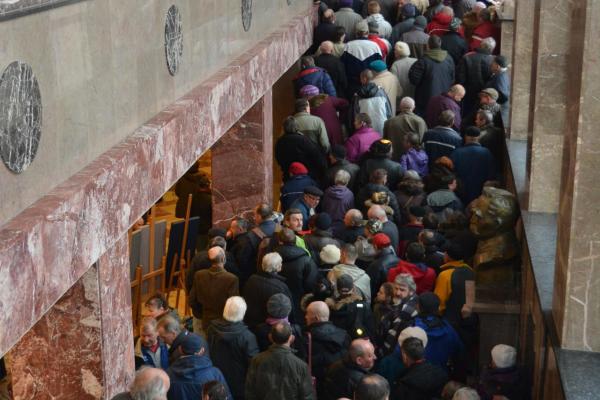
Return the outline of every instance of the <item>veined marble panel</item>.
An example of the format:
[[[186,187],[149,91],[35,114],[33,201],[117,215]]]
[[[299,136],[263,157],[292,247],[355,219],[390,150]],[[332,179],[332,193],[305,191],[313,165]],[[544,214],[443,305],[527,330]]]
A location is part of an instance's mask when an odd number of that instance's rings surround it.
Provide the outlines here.
[[[0,20],[9,19],[27,15],[33,13],[77,2],[81,1],[83,0],[0,0]]]

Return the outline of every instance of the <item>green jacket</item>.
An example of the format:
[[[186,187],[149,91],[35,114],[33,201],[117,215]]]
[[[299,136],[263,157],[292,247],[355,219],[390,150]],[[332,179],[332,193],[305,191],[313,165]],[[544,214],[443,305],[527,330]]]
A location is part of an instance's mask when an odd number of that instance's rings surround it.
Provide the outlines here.
[[[245,396],[247,400],[311,400],[315,399],[307,364],[295,355],[290,348],[286,346],[273,344],[265,351],[259,354],[252,359],[246,378]]]
[[[298,123],[299,131],[301,132],[312,141],[320,146],[324,153],[328,152],[330,148],[330,144],[326,128],[324,122],[320,117],[314,116],[306,112],[299,112],[293,116]]]

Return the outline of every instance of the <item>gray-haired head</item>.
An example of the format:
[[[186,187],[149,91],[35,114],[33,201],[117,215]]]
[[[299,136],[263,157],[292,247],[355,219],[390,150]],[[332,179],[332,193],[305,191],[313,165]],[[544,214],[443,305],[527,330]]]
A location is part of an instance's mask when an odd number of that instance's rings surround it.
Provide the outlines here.
[[[137,372],[133,383],[129,390],[132,400],[166,400],[167,393],[170,385],[170,381],[168,375],[163,370],[156,368],[142,368]]]
[[[228,298],[225,304],[223,312],[223,317],[226,321],[233,322],[239,322],[243,320],[245,314],[247,309],[247,305],[245,301],[242,297],[238,296],[233,296]]]
[[[494,38],[492,37],[487,37],[489,38],[484,38],[480,43],[479,48],[491,52],[489,53],[493,52],[496,46],[496,42]]]
[[[334,184],[339,185],[347,186],[351,178],[351,174],[346,171],[347,170],[341,169],[336,172],[334,179]]]
[[[401,99],[400,106],[400,110],[405,112],[408,111],[413,111],[415,107],[415,102],[413,98],[409,97],[405,97]]]
[[[463,387],[455,392],[454,397],[453,395],[452,400],[480,400],[480,397],[475,389],[470,388],[466,387]]]
[[[282,257],[276,252],[266,254],[263,258],[262,263],[262,268],[264,272],[271,273],[276,273],[280,271],[282,266]]]
[[[413,293],[416,292],[416,284],[412,275],[404,273],[403,273],[396,276],[395,281],[396,284],[401,285],[408,287],[409,291]]]

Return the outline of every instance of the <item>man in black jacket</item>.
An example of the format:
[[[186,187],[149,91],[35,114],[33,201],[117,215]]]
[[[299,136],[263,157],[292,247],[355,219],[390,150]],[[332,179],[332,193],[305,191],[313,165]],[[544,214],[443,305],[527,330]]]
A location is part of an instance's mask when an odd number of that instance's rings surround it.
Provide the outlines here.
[[[416,400],[436,398],[440,396],[441,391],[448,380],[447,373],[441,367],[431,364],[424,359],[425,350],[421,339],[412,337],[405,339],[401,346],[402,358],[406,369],[399,379],[394,397],[406,400]]]
[[[324,384],[325,390],[324,400],[336,400],[340,398],[353,398],[354,391],[361,380],[373,366],[376,358],[373,344],[367,340],[363,339],[356,339],[351,344],[347,355],[342,359],[335,362],[327,371]]]
[[[326,176],[326,185],[327,187],[335,185],[335,177],[337,172],[341,169],[346,170],[350,175],[350,179],[347,186],[351,191],[355,191],[357,182],[357,177],[360,170],[359,166],[346,160],[346,148],[342,145],[333,145],[329,155],[329,161],[331,166],[327,169]]]
[[[387,171],[387,179],[386,186],[393,191],[397,189],[397,185],[401,180],[405,172],[402,166],[397,162],[392,160],[392,142],[387,139],[380,139],[372,144],[369,151],[366,155],[361,167],[360,177],[359,181],[362,186],[367,183],[371,173],[377,169],[383,169]]]
[[[300,305],[301,298],[305,293],[312,292],[318,275],[317,267],[312,258],[305,250],[296,245],[296,237],[295,232],[288,228],[283,228],[278,234],[280,245],[274,249],[282,257],[282,266],[280,275],[284,277],[292,295],[294,320],[298,321],[302,320],[302,313]]]
[[[337,97],[342,98],[346,98],[347,84],[347,79],[344,65],[339,58],[333,55],[334,46],[331,40],[327,40],[322,42],[319,48],[321,52],[321,54],[315,58],[315,65],[327,71],[331,78],[336,89]]]
[[[299,131],[298,124],[294,117],[288,117],[284,122],[284,134],[277,141],[275,145],[274,156],[282,170],[284,182],[289,178],[288,174],[289,168],[292,162],[299,162],[306,166],[311,177],[317,181],[321,180],[323,173],[326,169],[326,164],[325,155],[316,143],[313,142]]]
[[[372,238],[372,242],[376,250],[377,254],[375,260],[372,261],[367,268],[366,271],[370,278],[371,286],[371,293],[376,294],[383,283],[387,282],[387,276],[389,269],[397,265],[399,260],[388,236],[384,232],[378,233]]]
[[[474,52],[470,52],[464,55],[457,67],[456,82],[464,86],[466,91],[465,97],[463,99],[463,116],[468,116],[474,112],[478,103],[478,95],[492,75],[491,66],[493,58],[492,53],[496,45],[495,40],[491,37],[482,40],[479,46]]]

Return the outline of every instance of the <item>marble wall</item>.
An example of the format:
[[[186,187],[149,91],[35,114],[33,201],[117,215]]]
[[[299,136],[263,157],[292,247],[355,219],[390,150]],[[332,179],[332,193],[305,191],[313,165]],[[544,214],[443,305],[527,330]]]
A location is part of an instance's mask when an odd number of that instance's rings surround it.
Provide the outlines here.
[[[272,31],[281,27],[312,4],[312,0],[295,0],[289,5],[285,0],[269,0],[253,1],[251,27],[247,32],[242,25],[241,0],[105,0],[98,0],[80,2],[0,22],[0,71],[16,60],[29,64],[38,79],[44,110],[42,133],[37,156],[25,172],[18,176],[0,164],[0,226],[129,135],[142,124],[250,48]],[[173,78],[169,73],[165,57],[165,26],[167,10],[176,4],[182,16],[183,38],[183,57],[177,75]]]
[[[599,214],[600,190],[598,183],[598,153],[600,149],[600,138],[597,131],[597,121],[600,116],[600,72],[597,66],[600,54],[597,38],[600,28],[600,3],[592,0],[572,2],[571,9],[574,23],[570,30],[569,86],[566,107],[568,112],[564,146],[561,191],[559,214],[558,246],[553,307],[553,313],[563,348],[600,352],[600,247]]]

